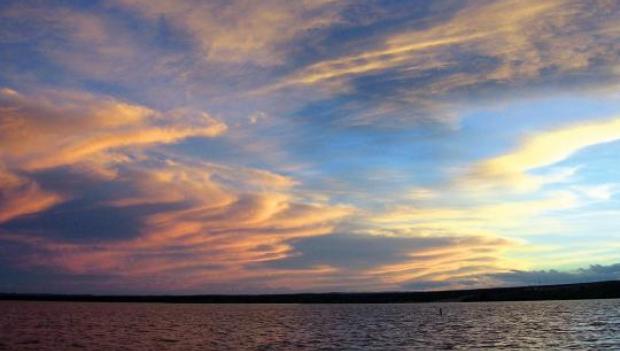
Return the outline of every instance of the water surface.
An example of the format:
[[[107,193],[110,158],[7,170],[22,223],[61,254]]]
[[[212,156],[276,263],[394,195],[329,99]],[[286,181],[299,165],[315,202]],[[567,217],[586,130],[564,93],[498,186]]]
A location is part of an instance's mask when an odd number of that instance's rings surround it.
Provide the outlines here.
[[[0,301],[0,350],[271,350],[402,350],[527,349],[554,350],[620,349],[620,300],[587,300],[583,301],[505,302],[483,303],[318,305],[225,305],[130,303],[20,302]],[[440,307],[444,315],[438,314]]]

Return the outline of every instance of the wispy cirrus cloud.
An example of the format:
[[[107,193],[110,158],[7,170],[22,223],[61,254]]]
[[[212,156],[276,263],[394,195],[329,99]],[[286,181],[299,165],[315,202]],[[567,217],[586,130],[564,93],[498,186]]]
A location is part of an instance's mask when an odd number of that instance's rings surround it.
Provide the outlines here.
[[[5,87],[0,93],[0,106],[2,110],[0,135],[2,136],[0,156],[5,163],[26,171],[32,171],[97,160],[97,156],[120,149],[173,143],[191,137],[215,137],[226,131],[227,125],[202,112],[195,115],[177,115],[173,112],[165,115],[145,107],[116,100],[112,98],[83,93],[66,91],[62,92],[49,91],[35,96],[27,96]],[[23,139],[29,139],[33,141],[25,144]]]
[[[0,205],[1,241],[20,248],[20,255],[4,257],[23,267],[45,267],[76,275],[114,276],[120,281],[141,283],[153,277],[175,281],[179,287],[195,287],[206,282],[231,284],[247,277],[263,276],[269,272],[247,270],[245,265],[287,257],[290,249],[289,241],[296,238],[330,234],[338,221],[353,213],[353,207],[306,200],[290,191],[298,183],[292,178],[265,170],[198,161],[155,152],[156,148],[191,138],[215,138],[226,131],[227,125],[204,113],[193,114],[181,109],[164,113],[109,97],[68,91],[44,91],[27,95],[5,87],[0,93],[2,114],[0,120],[2,179]],[[69,215],[77,227],[73,228],[65,221]],[[23,144],[24,138],[32,138],[33,143]],[[116,225],[103,223],[112,220]]]
[[[345,290],[360,289],[366,290],[389,289],[401,289],[402,285],[412,280],[432,281],[438,284],[447,284],[464,276],[487,274],[498,272],[504,272],[508,264],[501,256],[504,251],[519,244],[511,240],[474,235],[464,237],[459,233],[446,232],[430,236],[422,234],[416,229],[400,229],[345,233],[337,233],[325,236],[296,239],[291,242],[293,250],[289,256],[280,260],[266,263],[269,267],[292,270],[315,269],[324,268],[324,272],[318,272],[304,281],[306,289],[318,289],[324,290],[335,289]]]
[[[124,151],[175,142],[190,137],[214,137],[226,130],[226,125],[208,116],[185,118],[169,116],[166,120],[161,114],[146,107],[127,103],[108,97],[70,91],[48,91],[33,95],[25,95],[8,88],[3,88],[0,92],[0,161],[2,180],[0,187],[2,194],[2,221],[45,210],[65,200],[65,195],[43,188],[33,177],[34,173],[53,168],[67,166],[104,178],[115,178],[115,172],[112,164],[126,162],[129,156]]]
[[[301,39],[308,34],[338,22],[340,18],[339,12],[342,8],[342,2],[328,0],[291,2],[275,0],[256,2],[237,1],[229,2],[205,2],[190,0],[178,1],[173,3],[162,1],[118,0],[118,5],[131,9],[152,20],[163,20],[189,35],[196,43],[205,60],[222,63],[249,63],[266,66],[283,64],[292,49],[289,42]]]
[[[137,73],[159,66],[156,62],[164,52],[141,43],[138,37],[131,33],[122,21],[115,21],[103,11],[98,13],[72,7],[55,2],[37,5],[30,3],[9,3],[0,12],[0,17],[5,25],[1,30],[4,35],[0,37],[0,43],[10,46],[28,47],[32,55],[41,55],[40,65],[26,67],[31,70],[43,70],[51,64],[62,67],[68,72],[81,74],[87,77],[105,81],[127,81],[127,78],[136,78]],[[29,73],[20,71],[20,62],[8,59],[5,64],[22,78],[34,78]],[[148,52],[150,57],[143,57]]]
[[[523,86],[540,88],[562,82],[568,86],[612,83],[617,59],[619,32],[611,14],[620,11],[617,5],[604,1],[597,1],[586,4],[578,1],[563,0],[539,1],[504,1],[470,2],[451,17],[441,18],[413,30],[400,30],[387,34],[371,49],[316,62],[302,68],[264,90],[268,92],[284,88],[299,87],[314,87],[325,88],[333,95],[345,98],[344,111],[350,110],[352,104],[363,105],[353,109],[357,115],[355,124],[364,123],[359,115],[365,113],[366,123],[376,123],[384,116],[427,119],[433,116],[441,121],[450,122],[452,109],[468,105],[484,96],[495,95],[500,91],[524,95]]]
[[[447,170],[450,176],[448,181],[429,188],[414,188],[411,194],[366,217],[367,225],[413,231],[418,235],[433,237],[455,233],[461,238],[483,236],[490,238],[512,237],[516,234],[521,238],[526,252],[533,248],[526,243],[534,236],[551,233],[558,235],[569,230],[571,219],[557,215],[563,213],[570,217],[597,203],[611,203],[614,195],[615,184],[575,185],[577,169],[547,172],[541,175],[534,172],[555,165],[570,158],[586,148],[613,142],[619,139],[617,118],[604,118],[593,121],[561,124],[553,128],[529,133],[512,149],[464,165],[461,171]],[[417,277],[404,286],[425,288],[469,287],[503,283],[483,274],[482,265],[479,272],[465,273],[445,284],[435,277]],[[567,281],[578,277],[569,272],[557,272]],[[526,261],[515,260],[510,265],[528,264]],[[579,171],[585,171],[586,164]]]
[[[450,206],[434,204],[402,205],[393,207],[382,213],[377,213],[368,219],[374,223],[395,228],[413,228],[428,235],[445,232],[457,232],[461,235],[469,235],[486,233],[490,235],[500,235],[502,230],[515,228],[525,221],[530,221],[549,212],[574,208],[580,205],[578,197],[570,192],[555,192],[540,198],[502,202],[493,201],[489,203],[487,199],[483,197],[481,199],[471,198],[467,205],[459,206]],[[483,204],[471,204],[477,200],[482,200]],[[455,196],[462,195],[457,192]]]
[[[520,231],[522,235],[539,232],[531,229],[531,224],[536,223],[550,231],[562,228],[561,222],[552,219],[558,212],[576,210],[600,202],[611,201],[615,188],[613,184],[575,185],[572,180],[577,177],[579,168],[561,168],[539,172],[566,160],[586,148],[620,140],[617,118],[607,118],[594,121],[564,124],[554,128],[530,133],[517,142],[517,146],[495,155],[468,163],[459,168],[446,170],[449,175],[447,183],[439,183],[436,188],[415,188],[412,194],[367,218],[372,223],[393,228],[414,228],[428,234],[457,231],[462,235],[486,233],[499,236]]]
[[[243,279],[267,275],[269,271],[248,269],[247,265],[282,259],[290,254],[290,241],[294,239],[330,234],[337,222],[352,213],[352,207],[313,203],[304,203],[287,193],[288,184],[283,184],[277,175],[263,177],[253,190],[240,191],[248,185],[240,178],[240,186],[226,186],[216,179],[222,175],[222,168],[209,165],[186,165],[168,161],[157,166],[126,166],[115,182],[118,186],[109,188],[103,199],[90,205],[115,211],[134,213],[138,227],[115,238],[73,241],[65,239],[52,239],[31,234],[25,228],[36,231],[36,226],[7,225],[2,239],[22,247],[28,254],[13,258],[32,267],[43,266],[78,275],[90,275],[115,276],[119,281],[126,281],[138,286],[153,277],[175,283],[169,289],[197,288],[204,284],[242,284]],[[235,170],[251,179],[257,173],[252,170]],[[267,288],[272,282],[267,278],[262,285]],[[80,209],[75,215],[80,216]]]
[[[42,189],[35,181],[10,172],[0,162],[0,224],[15,218],[28,214],[40,212],[49,208],[63,201],[62,196]]]
[[[561,257],[557,265],[613,262],[613,245],[601,245],[600,254],[571,257],[572,248],[596,236],[596,244],[614,241],[617,192],[614,146],[620,135],[616,117],[617,102],[608,88],[618,82],[619,5],[611,1],[535,0],[398,2],[304,1],[163,1],[119,0],[95,3],[56,1],[41,3],[11,1],[0,3],[0,82],[0,98],[0,264],[29,273],[51,272],[73,289],[80,280],[94,290],[119,291],[235,292],[463,287],[510,283],[494,276],[538,267],[550,258]],[[603,152],[603,158],[589,157],[589,152]],[[581,97],[562,98],[574,91]]]

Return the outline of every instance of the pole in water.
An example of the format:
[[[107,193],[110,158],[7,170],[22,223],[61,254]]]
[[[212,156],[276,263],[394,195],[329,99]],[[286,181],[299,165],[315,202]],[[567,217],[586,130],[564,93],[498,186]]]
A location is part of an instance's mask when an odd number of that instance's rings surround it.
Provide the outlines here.
[[[439,315],[442,316],[443,316],[442,308],[439,308]]]

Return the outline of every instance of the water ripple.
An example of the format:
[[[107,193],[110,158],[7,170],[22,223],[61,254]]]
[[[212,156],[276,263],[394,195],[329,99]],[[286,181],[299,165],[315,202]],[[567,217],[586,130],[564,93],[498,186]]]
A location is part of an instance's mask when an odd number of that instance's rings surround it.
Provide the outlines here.
[[[437,350],[502,349],[557,350],[620,349],[620,300],[590,300],[579,301],[415,304],[351,305],[210,305],[40,302],[0,302],[0,350],[222,350]],[[441,306],[443,317],[437,313]]]

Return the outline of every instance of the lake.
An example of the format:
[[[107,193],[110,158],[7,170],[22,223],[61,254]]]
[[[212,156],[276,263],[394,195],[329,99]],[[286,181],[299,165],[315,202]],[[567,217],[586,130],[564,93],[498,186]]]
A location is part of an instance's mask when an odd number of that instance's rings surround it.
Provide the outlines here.
[[[620,300],[608,300],[419,304],[285,305],[252,304],[238,305],[127,303],[21,302],[0,301],[0,350],[300,350],[424,350],[497,349],[532,349],[549,350],[620,349]]]

